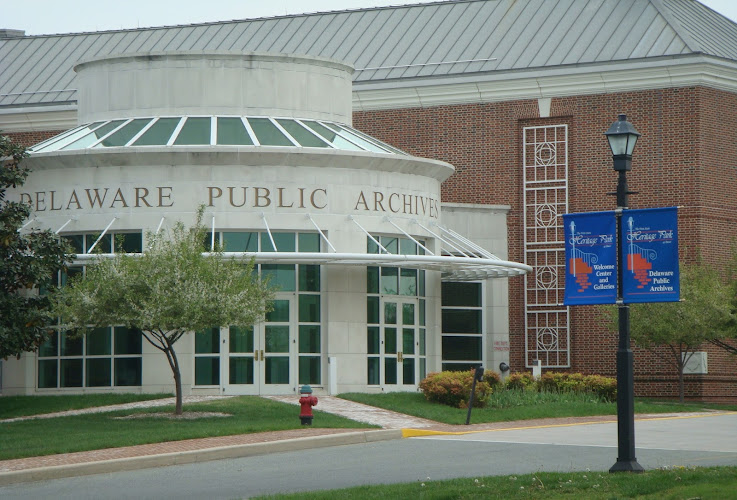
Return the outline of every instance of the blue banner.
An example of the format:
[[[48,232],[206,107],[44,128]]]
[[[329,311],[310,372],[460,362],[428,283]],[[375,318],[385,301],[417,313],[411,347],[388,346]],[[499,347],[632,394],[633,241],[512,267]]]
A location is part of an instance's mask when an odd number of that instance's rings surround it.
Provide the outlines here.
[[[576,305],[611,304],[615,303],[617,294],[616,220],[613,212],[592,212],[588,213],[563,214],[565,241],[566,271],[564,305],[571,306]]]
[[[680,301],[680,291],[678,251],[677,214],[676,207],[636,210],[627,210],[623,212],[621,228],[621,245],[624,262],[623,275],[623,297],[625,303],[662,302]]]

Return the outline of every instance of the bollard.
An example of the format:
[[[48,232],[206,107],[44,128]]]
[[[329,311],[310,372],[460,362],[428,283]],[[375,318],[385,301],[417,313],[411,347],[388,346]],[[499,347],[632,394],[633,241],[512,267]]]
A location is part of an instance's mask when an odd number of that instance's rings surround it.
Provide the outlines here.
[[[470,424],[471,413],[476,385],[477,381],[483,381],[484,367],[480,365],[476,368],[475,368],[471,391],[468,404],[468,411],[467,415],[466,426]]]

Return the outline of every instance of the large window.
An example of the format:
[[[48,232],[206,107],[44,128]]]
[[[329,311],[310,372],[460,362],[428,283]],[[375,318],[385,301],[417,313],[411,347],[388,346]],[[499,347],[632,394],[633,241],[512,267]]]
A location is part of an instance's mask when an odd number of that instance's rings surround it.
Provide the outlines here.
[[[55,333],[38,349],[38,388],[82,388],[124,386],[140,386],[142,371],[141,360],[142,336],[140,330],[133,330],[123,327],[108,327],[93,330],[82,337],[73,338],[65,332]]]
[[[142,374],[142,335],[140,331],[118,326],[95,329],[81,337],[70,336],[67,332],[54,333],[38,350],[38,388],[81,388],[131,386],[140,386]],[[70,242],[76,254],[85,254],[90,252],[113,253],[117,252],[136,253],[142,250],[141,232],[110,232],[100,238],[100,233],[65,234],[61,237]],[[84,266],[71,266],[65,271],[59,271],[58,283],[64,286],[70,277],[84,273]]]
[[[482,284],[477,282],[443,282],[442,287],[442,369],[456,371],[467,370],[482,363],[483,352],[482,317]]]
[[[425,271],[411,268],[368,266],[367,271],[367,384],[389,386],[413,386],[426,376],[426,324]],[[424,254],[424,249],[409,238],[401,238],[394,236],[375,236],[376,240],[391,254],[413,255]],[[374,240],[368,238],[367,253],[379,253],[380,249]]]

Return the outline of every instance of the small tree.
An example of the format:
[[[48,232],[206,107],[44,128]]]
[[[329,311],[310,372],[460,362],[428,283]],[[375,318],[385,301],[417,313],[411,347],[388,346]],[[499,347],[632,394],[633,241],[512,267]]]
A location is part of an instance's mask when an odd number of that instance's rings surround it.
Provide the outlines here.
[[[252,261],[245,265],[233,259],[225,259],[220,251],[205,255],[204,243],[206,230],[201,223],[204,208],[199,209],[196,226],[188,229],[181,223],[176,224],[168,237],[151,234],[146,235],[151,246],[139,255],[118,254],[113,258],[101,258],[87,268],[85,275],[74,277],[68,286],[59,290],[55,297],[56,311],[62,319],[62,328],[81,336],[90,328],[112,325],[120,325],[140,330],[147,341],[165,354],[174,378],[176,395],[176,415],[182,414],[182,393],[180,368],[175,349],[175,343],[187,333],[215,326],[248,326],[262,319],[271,306],[273,294],[267,285],[254,274]]]
[[[681,266],[681,302],[669,303],[644,303],[631,305],[631,335],[636,344],[649,349],[656,355],[676,369],[679,379],[679,401],[684,402],[684,368],[693,355],[698,346],[709,341],[722,338],[728,334],[728,325],[736,319],[730,304],[729,286],[720,279],[719,274],[712,268],[704,264],[686,264]],[[612,322],[616,325],[616,308],[612,308]]]
[[[727,282],[730,289],[730,297],[731,305],[734,316],[728,327],[728,332],[724,339],[713,339],[709,341],[713,344],[725,350],[733,355],[737,355],[737,242],[733,241],[732,246],[732,256],[726,268]]]
[[[5,200],[6,189],[22,186],[29,172],[20,162],[29,155],[25,148],[12,142],[7,136],[0,135],[0,358],[5,359],[10,356],[20,357],[23,352],[35,350],[46,340],[50,332],[49,325],[54,322],[49,299],[45,294],[38,294],[39,288],[48,288],[56,285],[56,272],[71,260],[70,248],[49,230],[25,233],[21,231],[31,212],[31,207],[27,204]]]

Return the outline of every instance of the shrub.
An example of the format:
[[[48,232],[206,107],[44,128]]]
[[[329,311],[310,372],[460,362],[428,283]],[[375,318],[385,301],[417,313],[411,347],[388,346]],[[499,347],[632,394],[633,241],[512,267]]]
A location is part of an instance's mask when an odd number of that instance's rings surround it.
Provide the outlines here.
[[[545,392],[555,392],[560,393],[567,392],[584,393],[584,392],[596,394],[603,401],[613,401],[616,397],[616,379],[605,377],[598,375],[589,375],[585,376],[579,373],[547,372],[540,377],[537,384],[538,391]]]
[[[506,378],[504,385],[507,390],[522,390],[533,389],[536,387],[536,383],[531,373],[513,373]]]
[[[589,375],[584,378],[585,384],[590,392],[595,393],[603,401],[611,402],[617,400],[617,382],[615,378],[604,377],[599,375]]]
[[[473,380],[474,370],[469,371],[449,371],[430,373],[426,378],[422,380],[419,387],[428,401],[435,402],[457,408],[467,408]],[[482,381],[476,383],[473,406],[479,408],[484,407],[493,391],[493,387],[487,380],[494,380],[496,374],[490,375],[494,372],[486,371]]]
[[[483,381],[489,385],[493,389],[491,390],[495,391],[503,386],[502,381],[500,376],[497,372],[490,370],[485,370],[483,377]]]

